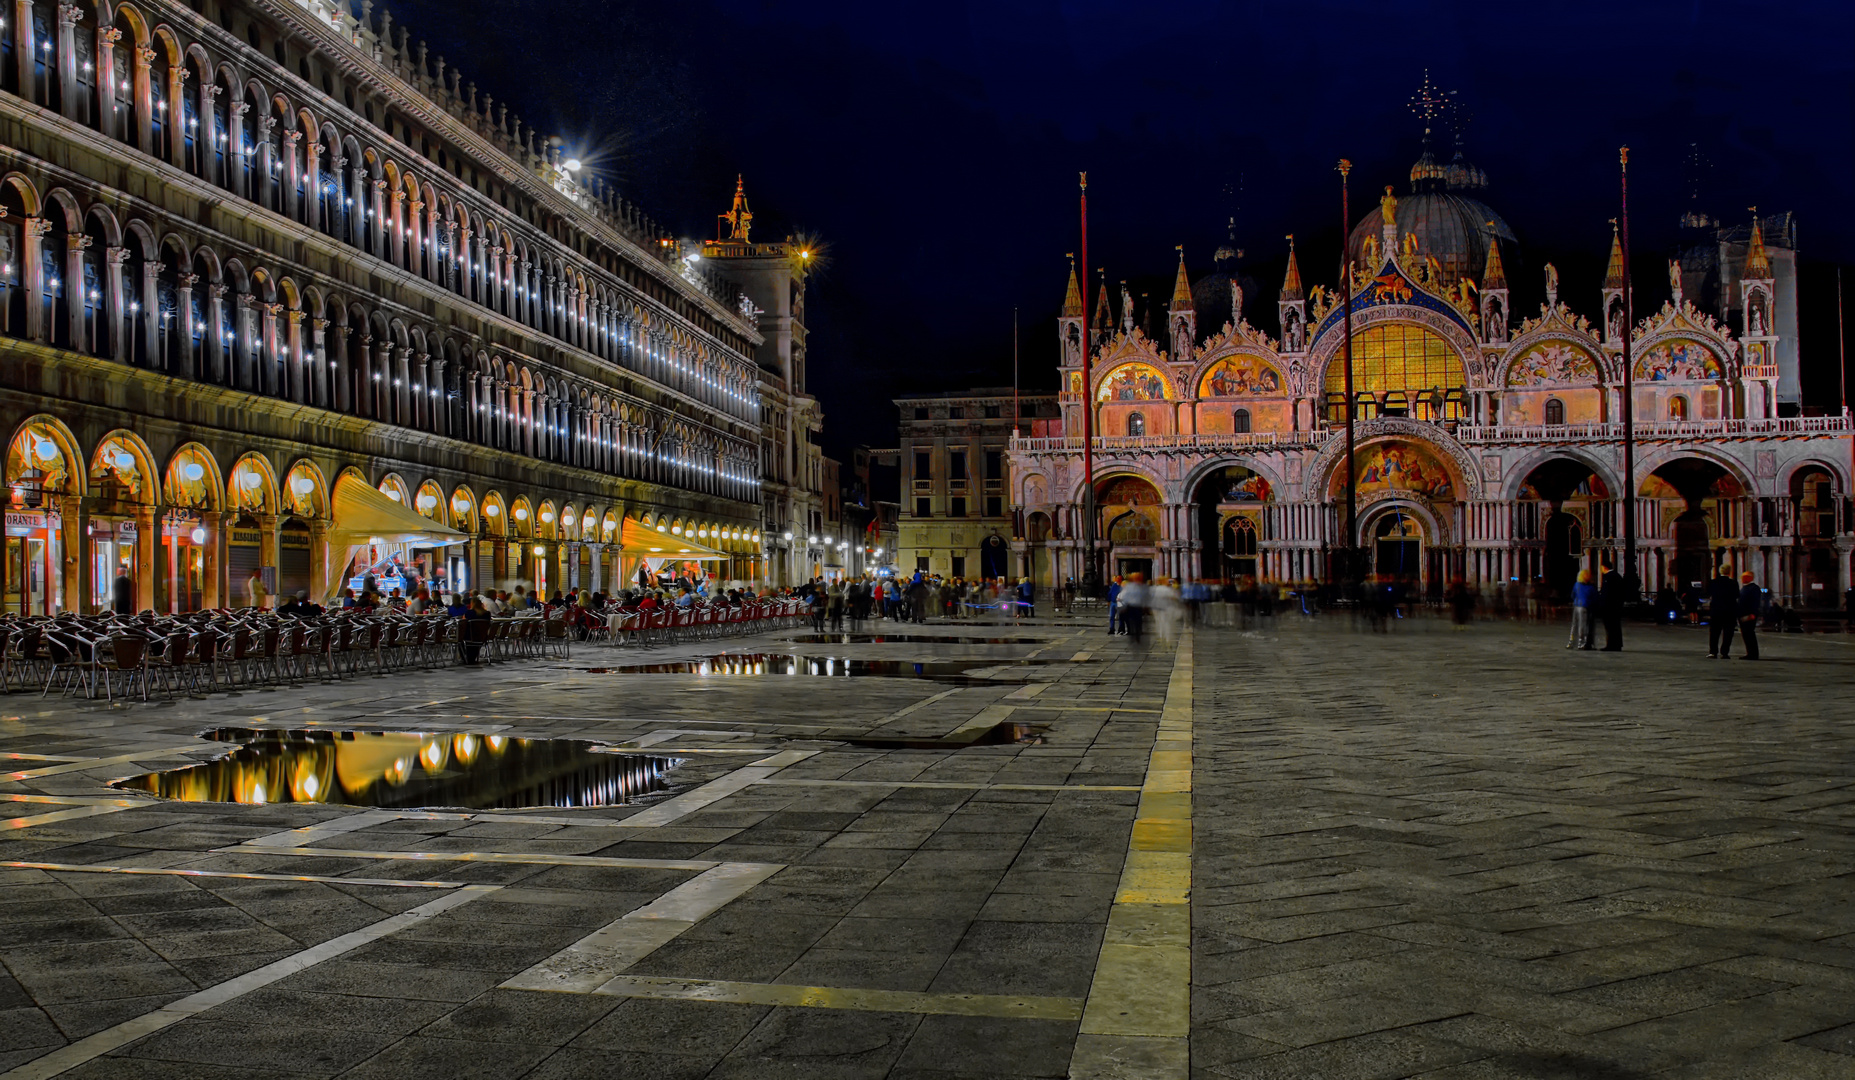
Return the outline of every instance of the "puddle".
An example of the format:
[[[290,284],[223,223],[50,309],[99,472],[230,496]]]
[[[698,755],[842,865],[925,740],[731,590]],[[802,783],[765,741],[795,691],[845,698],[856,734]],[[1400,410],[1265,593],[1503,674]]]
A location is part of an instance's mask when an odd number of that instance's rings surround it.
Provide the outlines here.
[[[1037,726],[1008,722],[1001,722],[964,739],[870,736],[844,739],[846,743],[857,747],[877,749],[934,749],[955,750],[973,746],[1024,744],[1042,744],[1048,726]]]
[[[205,737],[243,744],[225,757],[183,768],[134,777],[112,785],[181,801],[257,804],[318,803],[402,809],[440,807],[475,809],[542,807],[619,806],[666,787],[665,774],[682,763],[681,759],[605,752],[595,743],[575,740],[529,739],[482,734],[225,728],[210,732]]]
[[[814,634],[797,635],[786,640],[802,644],[872,644],[895,643],[973,644],[1043,645],[1048,643],[1049,639],[894,634],[838,633]]]
[[[879,677],[919,678],[979,685],[994,684],[1002,680],[966,674],[977,669],[1067,663],[1069,661],[1051,659],[990,661],[972,658],[929,661],[874,660],[758,653],[750,654],[724,654],[698,659],[586,669],[590,673],[733,675],[760,676]]]

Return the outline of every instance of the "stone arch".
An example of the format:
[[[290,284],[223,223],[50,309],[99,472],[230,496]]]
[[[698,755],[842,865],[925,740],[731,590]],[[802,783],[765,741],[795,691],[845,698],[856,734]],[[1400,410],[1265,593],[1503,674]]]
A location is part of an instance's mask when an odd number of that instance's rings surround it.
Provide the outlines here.
[[[1536,469],[1554,459],[1567,459],[1587,468],[1616,496],[1623,491],[1622,479],[1610,465],[1599,460],[1598,455],[1586,448],[1575,446],[1554,446],[1534,449],[1506,466],[1499,488],[1490,493],[1491,497],[1509,501],[1518,499],[1520,489]]]
[[[142,504],[156,503],[156,486],[160,476],[153,454],[143,439],[133,431],[119,428],[106,433],[99,439],[91,457],[87,479],[94,488],[103,489],[110,473],[130,482],[131,494],[129,501]]]
[[[1269,485],[1273,498],[1279,498],[1286,482],[1278,459],[1235,454],[1208,458],[1193,465],[1180,480],[1177,488],[1167,492],[1173,502],[1191,502],[1193,495],[1207,478],[1227,467],[1234,466],[1246,469],[1264,479]]]
[[[401,506],[411,510],[412,506],[411,490],[401,476],[395,472],[389,471],[382,476],[377,488],[389,498],[399,502]]]
[[[1393,437],[1423,443],[1454,467],[1452,479],[1458,486],[1455,496],[1457,501],[1469,501],[1483,497],[1477,461],[1438,425],[1408,419],[1387,417],[1356,423],[1355,440],[1358,450]],[[1344,439],[1330,439],[1303,471],[1305,489],[1311,498],[1324,500],[1335,471],[1344,461]]]
[[[15,429],[8,443],[5,480],[9,485],[14,483],[28,466],[56,464],[63,481],[55,490],[62,494],[82,496],[89,494],[88,471],[80,466],[86,459],[74,434],[69,427],[57,418],[48,414],[35,414],[22,421]],[[55,458],[45,453],[39,441],[49,441],[56,454]],[[33,445],[25,445],[28,434],[34,437]],[[48,475],[53,475],[51,470],[40,469]],[[21,470],[15,470],[16,458]]]
[[[217,511],[223,509],[226,482],[218,464],[210,449],[198,442],[189,442],[177,448],[170,457],[164,473],[164,488],[163,503],[168,506]]]
[[[1828,472],[1835,482],[1838,492],[1846,495],[1850,489],[1847,461],[1835,462],[1825,457],[1808,456],[1788,462],[1780,467],[1775,486],[1775,493],[1781,495],[1791,491],[1794,479],[1805,470],[1820,469]]]
[[[227,476],[226,505],[242,512],[277,513],[279,506],[278,484],[274,470],[268,459],[258,452],[252,451],[241,455],[234,463]]]
[[[1685,458],[1692,458],[1717,466],[1734,480],[1747,495],[1755,494],[1759,488],[1747,465],[1718,447],[1686,443],[1654,447],[1635,461],[1635,481],[1639,495],[1642,487],[1655,472],[1665,466]]]
[[[413,498],[412,507],[417,514],[439,522],[448,518],[447,498],[441,485],[434,479],[428,478],[422,482]]]
[[[284,507],[299,518],[323,518],[329,514],[329,488],[321,469],[309,458],[300,458],[292,464],[285,477],[282,492]]]
[[[480,505],[480,512],[488,534],[498,536],[505,535],[509,526],[507,504],[499,491],[492,489],[484,495]]]
[[[478,501],[473,490],[467,484],[460,484],[453,489],[447,505],[449,513],[448,520],[452,527],[471,535],[478,534],[479,527]]]
[[[37,216],[41,214],[42,201],[36,186],[31,179],[22,173],[15,171],[0,175],[0,186],[10,190],[28,216]]]

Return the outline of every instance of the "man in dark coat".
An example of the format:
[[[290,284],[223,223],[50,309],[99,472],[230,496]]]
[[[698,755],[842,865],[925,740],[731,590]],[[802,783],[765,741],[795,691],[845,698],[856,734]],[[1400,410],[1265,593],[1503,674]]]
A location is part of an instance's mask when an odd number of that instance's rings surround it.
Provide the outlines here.
[[[1759,659],[1756,629],[1764,598],[1762,589],[1755,584],[1754,574],[1748,571],[1741,575],[1741,586],[1737,599],[1738,625],[1744,640],[1744,653],[1741,659],[1754,660]]]
[[[1602,651],[1622,651],[1622,615],[1625,603],[1625,581],[1611,563],[1603,563],[1600,581],[1598,603],[1605,631],[1605,644]]]
[[[1709,658],[1728,658],[1730,645],[1738,615],[1737,606],[1739,592],[1726,568],[1723,564],[1716,569],[1716,574],[1708,586],[1709,644]]]
[[[135,586],[126,569],[120,569],[113,584],[113,600],[112,609],[116,614],[131,615],[135,613]]]

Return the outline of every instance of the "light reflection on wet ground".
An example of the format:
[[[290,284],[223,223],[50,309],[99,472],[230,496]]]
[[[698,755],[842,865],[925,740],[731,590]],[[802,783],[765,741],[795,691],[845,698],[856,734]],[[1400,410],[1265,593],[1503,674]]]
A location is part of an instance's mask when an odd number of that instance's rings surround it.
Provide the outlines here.
[[[1070,661],[1053,659],[1007,659],[997,664],[978,659],[915,661],[858,659],[771,653],[738,653],[691,659],[584,669],[592,673],[635,674],[683,674],[735,676],[900,677],[974,684],[991,684],[1002,680],[972,672],[1065,663]]]
[[[206,733],[208,738],[242,743],[234,752],[212,761],[123,780],[113,786],[188,802],[273,803],[318,803],[391,808],[456,807],[469,809],[621,805],[666,787],[665,775],[682,762],[674,758],[604,752],[594,743],[576,740],[513,738],[495,734],[306,730],[263,730],[228,728]]]

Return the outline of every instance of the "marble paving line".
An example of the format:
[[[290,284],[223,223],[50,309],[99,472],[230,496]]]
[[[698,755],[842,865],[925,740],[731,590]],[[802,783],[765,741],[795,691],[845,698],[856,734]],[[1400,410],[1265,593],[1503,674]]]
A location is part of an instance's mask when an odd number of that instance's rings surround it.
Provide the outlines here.
[[[1134,1076],[1149,1080],[1184,1080],[1189,1074],[1191,947],[1190,906],[1192,835],[1191,808],[1193,689],[1192,631],[1187,627],[1179,641],[1126,858],[1071,1060],[1070,1080],[1117,1080]]]
[[[95,804],[39,814],[0,820],[0,831],[17,830],[67,820],[120,812],[141,806],[154,805],[149,803],[133,802],[125,804]]]
[[[158,758],[179,756],[191,752],[206,749],[222,749],[228,752],[235,747],[231,744],[219,744],[199,740],[183,746],[158,747],[109,757],[77,760],[58,765],[0,774],[0,782],[15,782],[102,767]]]
[[[1078,998],[1025,995],[993,995],[824,987],[787,984],[619,975],[591,992],[595,994],[619,997],[918,1014],[1074,1021],[1082,1016],[1083,1000]]]
[[[327,848],[288,848],[241,844],[211,849],[201,854],[289,856],[423,862],[481,862],[530,865],[679,870],[702,872],[723,866],[764,864],[737,864],[714,860],[676,860],[512,852],[472,852]]]
[[[199,870],[180,867],[150,867],[98,864],[67,864],[19,861],[0,861],[0,868],[31,869],[53,872],[94,873],[116,873],[132,875],[148,875],[321,883],[393,887],[451,889],[463,887],[467,882],[455,881],[364,878]]]
[[[681,795],[657,804],[623,820],[628,826],[640,828],[659,827],[678,820],[758,781],[767,779],[790,765],[814,756],[817,752],[788,750],[780,752],[737,769]]]
[[[499,885],[466,885],[423,905],[304,950],[94,1034],[0,1074],[0,1080],[48,1080],[146,1036],[451,909],[503,888]]]
[[[504,982],[501,988],[568,993],[595,993],[630,966],[682,934],[703,919],[786,867],[781,864],[725,863],[710,869]]]

